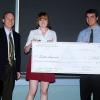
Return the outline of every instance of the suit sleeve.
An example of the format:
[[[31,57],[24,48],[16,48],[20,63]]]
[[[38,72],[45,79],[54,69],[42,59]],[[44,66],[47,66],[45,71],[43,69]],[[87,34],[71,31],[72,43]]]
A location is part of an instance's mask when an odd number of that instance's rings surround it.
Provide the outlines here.
[[[16,64],[17,72],[20,72],[21,60],[21,43],[20,38],[21,38],[19,34],[17,34],[16,43],[16,49],[15,47],[16,53],[15,51],[16,55]]]

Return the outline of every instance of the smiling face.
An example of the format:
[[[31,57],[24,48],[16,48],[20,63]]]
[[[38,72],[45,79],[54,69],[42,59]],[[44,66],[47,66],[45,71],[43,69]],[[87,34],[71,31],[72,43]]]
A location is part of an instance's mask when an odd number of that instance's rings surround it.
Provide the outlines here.
[[[44,16],[42,16],[39,20],[39,26],[42,28],[46,28],[48,24],[48,19]]]
[[[14,23],[14,15],[12,13],[9,13],[5,14],[3,21],[4,25],[6,28],[11,29],[13,27]]]
[[[86,16],[86,21],[89,26],[92,27],[96,25],[98,20],[98,17],[96,17],[95,13],[87,13]]]
[[[43,29],[47,28],[45,29],[49,28],[49,17],[47,13],[45,12],[40,12],[37,17],[36,20],[36,24],[38,29],[39,27]]]

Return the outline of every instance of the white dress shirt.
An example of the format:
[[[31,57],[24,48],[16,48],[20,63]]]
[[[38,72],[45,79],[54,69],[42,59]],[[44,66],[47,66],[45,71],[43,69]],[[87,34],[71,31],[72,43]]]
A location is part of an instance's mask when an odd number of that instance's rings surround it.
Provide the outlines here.
[[[56,32],[52,30],[48,29],[45,35],[44,36],[39,28],[35,30],[31,30],[30,32],[25,46],[29,46],[27,45],[31,44],[32,40],[37,40],[43,42],[56,42],[57,40]]]

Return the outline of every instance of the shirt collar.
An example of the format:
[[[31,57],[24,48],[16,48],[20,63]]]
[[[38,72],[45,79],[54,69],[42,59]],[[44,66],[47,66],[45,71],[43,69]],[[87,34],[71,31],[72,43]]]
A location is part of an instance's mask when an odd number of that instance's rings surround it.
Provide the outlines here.
[[[39,26],[38,30],[42,35],[42,30],[41,32],[40,28]],[[49,30],[49,29],[48,27],[47,34]]]
[[[4,27],[6,34],[9,35],[10,31],[12,34],[12,30],[7,29],[9,28]]]
[[[89,29],[93,29],[94,30],[100,25],[96,24],[95,26],[91,28],[90,26]]]

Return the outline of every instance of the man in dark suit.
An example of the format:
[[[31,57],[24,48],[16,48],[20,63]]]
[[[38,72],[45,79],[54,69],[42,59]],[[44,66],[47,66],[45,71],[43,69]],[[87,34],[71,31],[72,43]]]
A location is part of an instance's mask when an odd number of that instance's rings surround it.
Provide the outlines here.
[[[21,61],[20,50],[20,35],[16,33],[13,29],[14,23],[15,17],[14,19],[14,14],[11,12],[5,12],[3,16],[3,19],[2,19],[4,27],[0,29],[0,100],[1,100],[2,97],[2,100],[12,100],[12,95],[15,83],[15,79],[16,80],[20,78],[20,61],[21,63],[20,59]],[[10,45],[10,41],[9,34],[11,34],[12,42],[13,46],[11,48]],[[12,60],[11,58],[11,51],[13,51],[12,55],[13,54]],[[11,60],[9,60],[10,58]]]

